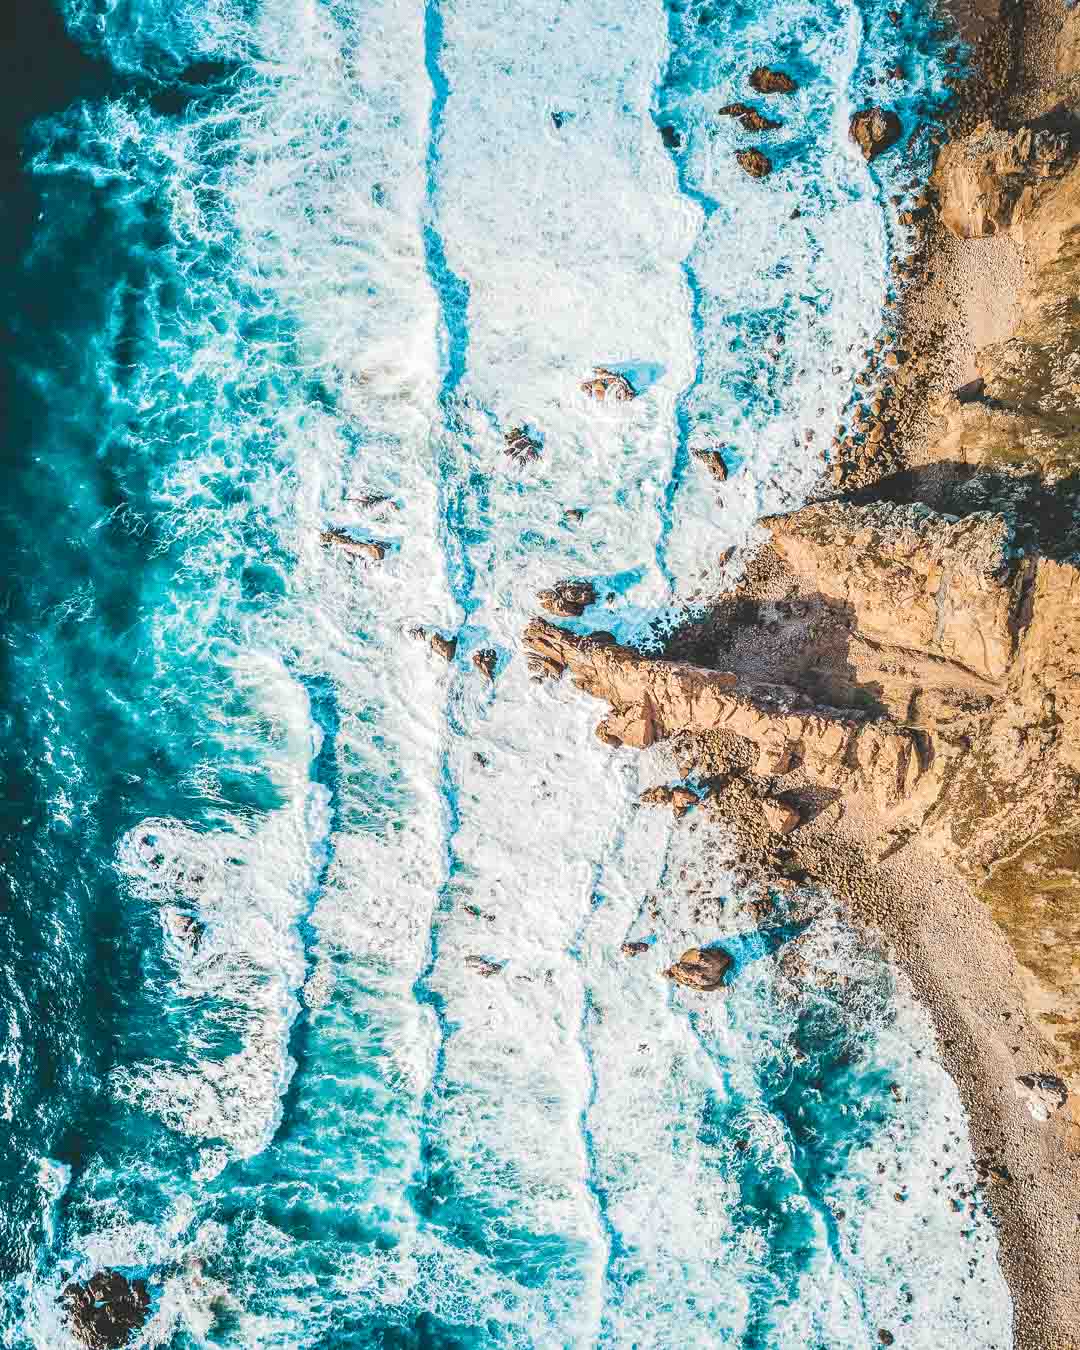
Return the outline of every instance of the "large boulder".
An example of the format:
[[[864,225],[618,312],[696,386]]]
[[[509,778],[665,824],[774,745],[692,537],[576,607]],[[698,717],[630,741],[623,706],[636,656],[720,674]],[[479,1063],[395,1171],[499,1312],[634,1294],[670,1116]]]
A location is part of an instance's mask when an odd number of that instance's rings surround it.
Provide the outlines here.
[[[537,598],[543,608],[550,613],[559,617],[581,617],[587,607],[595,604],[597,598],[594,586],[589,581],[569,580],[558,581],[551,589],[539,592]]]
[[[1030,217],[1044,191],[1065,172],[1072,158],[1068,135],[1024,127],[1014,133],[996,128],[984,121],[965,137],[944,146],[938,158],[933,180],[940,197],[942,222],[958,238],[975,238],[1014,231]]]
[[[145,1324],[150,1311],[150,1300],[146,1282],[141,1279],[130,1279],[115,1270],[101,1270],[85,1282],[71,1282],[64,1289],[60,1298],[66,1309],[68,1324],[73,1334],[93,1350],[109,1350],[127,1345],[131,1339]]]
[[[740,151],[736,153],[736,160],[746,173],[755,178],[765,178],[772,172],[772,161],[760,150],[755,148]]]
[[[753,70],[749,78],[750,85],[753,90],[761,94],[790,94],[795,92],[798,86],[792,78],[784,72],[763,66],[759,66]]]
[[[871,161],[897,143],[902,135],[902,124],[895,112],[877,107],[872,107],[858,112],[852,117],[849,128],[851,137],[859,147],[867,161]]]
[[[734,963],[732,957],[720,947],[711,947],[703,949],[692,948],[684,952],[677,962],[663,972],[666,977],[683,986],[701,992],[712,992],[724,987],[726,973]]]

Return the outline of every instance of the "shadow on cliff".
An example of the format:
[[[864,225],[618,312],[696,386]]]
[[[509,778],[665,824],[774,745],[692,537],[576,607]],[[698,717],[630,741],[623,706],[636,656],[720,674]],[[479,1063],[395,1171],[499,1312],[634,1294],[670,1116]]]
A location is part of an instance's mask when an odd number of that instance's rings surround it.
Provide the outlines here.
[[[943,461],[903,471],[863,489],[829,498],[862,505],[880,502],[923,504],[936,511],[962,517],[981,511],[1002,512],[1013,522],[1020,547],[1061,562],[1080,553],[1080,471],[1049,485],[1037,473],[1011,474],[987,466],[956,461]]]

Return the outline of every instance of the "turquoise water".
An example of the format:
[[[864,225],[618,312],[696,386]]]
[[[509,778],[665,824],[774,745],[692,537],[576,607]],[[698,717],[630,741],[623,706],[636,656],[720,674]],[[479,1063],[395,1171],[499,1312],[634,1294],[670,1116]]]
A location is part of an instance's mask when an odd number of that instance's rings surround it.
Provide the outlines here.
[[[19,5],[4,100],[5,453],[5,825],[0,1099],[9,1134],[0,1175],[0,1336],[7,1347],[73,1346],[55,1299],[65,1281],[105,1266],[148,1278],[154,1305],[137,1345],[281,1347],[638,1346],[865,1347],[888,1328],[901,1346],[1008,1346],[1012,1332],[992,1222],[976,1199],[962,1108],[911,993],[825,909],[805,937],[832,978],[798,1002],[774,960],[792,931],[756,934],[726,868],[722,828],[686,830],[632,806],[642,787],[672,773],[660,755],[612,754],[591,733],[600,711],[568,687],[531,684],[518,645],[538,589],[567,574],[593,577],[601,602],[581,623],[641,640],[723,573],[722,550],[752,543],[755,516],[801,498],[877,321],[898,234],[889,200],[912,173],[897,157],[870,172],[846,143],[846,119],[903,56],[905,121],[926,134],[945,72],[927,13],[911,4],[896,29],[878,4],[558,4],[513,9],[482,0],[71,1],[58,11]],[[800,77],[763,185],[731,163],[743,133],[716,115],[760,60],[782,61]],[[722,1001],[676,992],[658,973],[686,946],[720,939],[737,955],[738,979]],[[629,371],[642,397],[614,412],[586,404],[576,389],[595,363]],[[716,439],[732,444],[734,473],[721,506],[690,452]],[[327,527],[385,544],[378,566],[320,546]],[[541,459],[520,471],[502,453],[504,431],[533,427]],[[459,635],[449,668],[412,634],[418,626]],[[494,685],[471,667],[482,648],[499,654]],[[502,964],[488,980],[465,964],[471,954]],[[631,937],[652,945],[631,963],[618,950]]]

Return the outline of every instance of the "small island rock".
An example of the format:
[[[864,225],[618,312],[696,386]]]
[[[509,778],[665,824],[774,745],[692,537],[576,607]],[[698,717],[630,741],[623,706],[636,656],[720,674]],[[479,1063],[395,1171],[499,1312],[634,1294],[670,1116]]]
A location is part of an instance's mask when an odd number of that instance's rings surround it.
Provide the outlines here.
[[[902,135],[902,127],[899,117],[893,111],[876,107],[872,107],[858,112],[852,118],[850,124],[850,135],[861,150],[865,159],[871,161],[897,143]]]
[[[676,963],[663,972],[666,977],[685,987],[702,992],[712,992],[724,987],[724,977],[733,964],[733,958],[719,946],[704,949],[692,948],[684,952]]]

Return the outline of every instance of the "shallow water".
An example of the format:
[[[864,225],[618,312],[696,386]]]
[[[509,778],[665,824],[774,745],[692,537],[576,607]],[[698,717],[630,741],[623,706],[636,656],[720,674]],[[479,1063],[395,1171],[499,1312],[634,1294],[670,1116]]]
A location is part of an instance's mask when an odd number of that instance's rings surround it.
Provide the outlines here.
[[[7,720],[0,1100],[10,1134],[0,1179],[1,1336],[9,1347],[73,1345],[55,1300],[66,1279],[108,1265],[152,1281],[144,1346],[873,1346],[884,1328],[909,1347],[1006,1347],[1012,1338],[993,1225],[977,1198],[961,1106],[912,994],[827,911],[810,937],[838,978],[797,1006],[773,958],[790,931],[754,934],[724,863],[724,838],[633,807],[642,786],[672,773],[662,756],[610,752],[591,733],[600,711],[569,687],[529,681],[519,642],[538,589],[567,574],[592,577],[601,600],[579,624],[647,643],[704,587],[735,571],[760,513],[799,503],[878,321],[897,229],[889,201],[912,170],[891,156],[869,170],[846,142],[846,120],[903,54],[905,120],[926,133],[945,71],[927,13],[912,3],[897,30],[877,4],[445,4],[392,0],[69,0],[57,21],[21,17],[4,111],[16,153],[3,224],[9,317],[4,639]],[[743,132],[716,113],[760,60],[782,61],[799,76],[764,184],[732,166]],[[723,1001],[676,992],[659,973],[685,946],[720,939],[738,956],[737,981]],[[628,371],[642,396],[613,410],[588,403],[577,387],[596,363]],[[383,543],[379,566],[321,547],[327,527]],[[519,470],[503,454],[503,432],[518,424],[543,441],[539,461]],[[727,444],[732,476],[721,494],[690,452]],[[420,626],[458,635],[449,667],[412,634]],[[494,684],[472,669],[479,649],[498,653]],[[465,964],[471,954],[503,967],[487,980]],[[628,936],[652,944],[633,962],[619,954]]]

